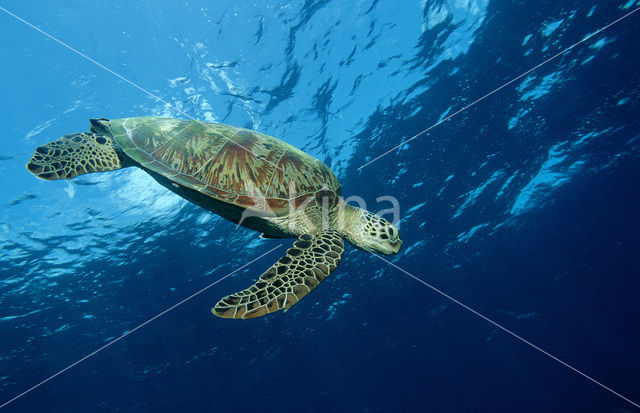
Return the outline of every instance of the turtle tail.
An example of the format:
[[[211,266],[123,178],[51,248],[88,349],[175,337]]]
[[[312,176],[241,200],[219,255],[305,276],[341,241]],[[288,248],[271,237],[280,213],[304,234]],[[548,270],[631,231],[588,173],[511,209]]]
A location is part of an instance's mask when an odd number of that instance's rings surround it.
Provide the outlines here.
[[[116,170],[125,166],[115,147],[113,139],[107,135],[91,132],[83,132],[64,136],[37,148],[29,162],[26,166],[27,170],[40,179],[49,180],[70,179],[78,175],[89,173]]]

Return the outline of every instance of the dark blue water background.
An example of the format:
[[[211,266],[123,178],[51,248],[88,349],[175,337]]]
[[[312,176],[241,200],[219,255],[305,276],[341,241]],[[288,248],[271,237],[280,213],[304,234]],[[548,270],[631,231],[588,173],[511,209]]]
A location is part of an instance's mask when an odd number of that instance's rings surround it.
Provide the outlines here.
[[[365,168],[358,167],[639,6],[639,1],[519,1],[489,0],[232,2],[72,1],[47,5],[9,0],[1,5],[194,117],[252,128],[294,144],[331,166],[342,181],[344,195],[361,195],[374,212],[390,206],[375,199],[388,194],[400,200],[403,249],[392,262],[628,397],[640,402],[639,212],[640,142],[640,13],[631,16]],[[523,411],[632,411],[633,406],[371,255],[349,248],[336,273],[290,311],[247,322],[212,317],[210,307],[222,296],[248,286],[290,243],[284,246],[9,405],[6,412],[279,411]],[[89,118],[149,115],[184,116],[0,10],[0,183],[0,404],[8,400],[282,242],[264,240],[176,197],[137,169],[83,176],[69,182],[41,182],[23,168],[35,147],[67,133],[87,130]]]

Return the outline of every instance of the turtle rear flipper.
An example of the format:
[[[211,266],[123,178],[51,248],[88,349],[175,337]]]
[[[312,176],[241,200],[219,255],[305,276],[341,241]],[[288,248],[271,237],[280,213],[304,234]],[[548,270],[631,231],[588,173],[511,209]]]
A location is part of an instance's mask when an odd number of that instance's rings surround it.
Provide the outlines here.
[[[249,288],[230,295],[220,300],[212,310],[213,314],[225,318],[239,318],[246,319],[262,316],[282,309],[286,310],[291,307],[310,292],[334,270],[340,261],[344,248],[344,244],[340,235],[335,230],[329,230],[314,234],[302,234],[285,255],[260,276],[257,282]]]
[[[67,135],[37,148],[29,162],[26,166],[28,170],[38,178],[47,180],[70,179],[78,175],[87,173],[109,171],[123,168],[122,161],[115,149],[113,139],[109,136],[88,132]]]

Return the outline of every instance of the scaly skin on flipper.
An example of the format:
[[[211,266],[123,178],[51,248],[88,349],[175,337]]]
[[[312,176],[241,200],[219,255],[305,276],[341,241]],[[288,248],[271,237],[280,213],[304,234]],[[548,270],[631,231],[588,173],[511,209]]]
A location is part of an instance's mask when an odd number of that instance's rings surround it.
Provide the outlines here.
[[[37,148],[29,162],[26,166],[29,171],[37,177],[45,180],[70,179],[81,174],[116,170],[123,167],[121,160],[117,153],[112,138],[88,132],[67,135]]]
[[[322,281],[333,272],[340,260],[344,249],[344,244],[342,239],[336,231],[330,229],[316,234],[303,234],[299,238],[284,256],[263,273],[255,284],[246,289],[228,296],[220,300],[212,310],[215,315],[225,318],[247,319],[261,316],[280,310],[290,308],[315,288]]]

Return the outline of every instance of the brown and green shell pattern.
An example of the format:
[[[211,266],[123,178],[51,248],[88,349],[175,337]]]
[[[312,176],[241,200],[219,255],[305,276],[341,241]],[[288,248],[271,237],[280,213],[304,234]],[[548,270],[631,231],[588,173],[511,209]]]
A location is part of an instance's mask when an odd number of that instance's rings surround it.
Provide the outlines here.
[[[322,197],[328,197],[330,204],[336,203],[341,191],[339,182],[330,169],[320,161],[292,146],[273,137],[250,130],[226,125],[198,121],[152,117],[134,117],[109,121],[109,129],[114,138],[127,155],[147,169],[162,175],[176,183],[198,191],[213,198],[245,208],[260,210],[269,209],[279,216],[286,215],[292,206],[321,204]]]

